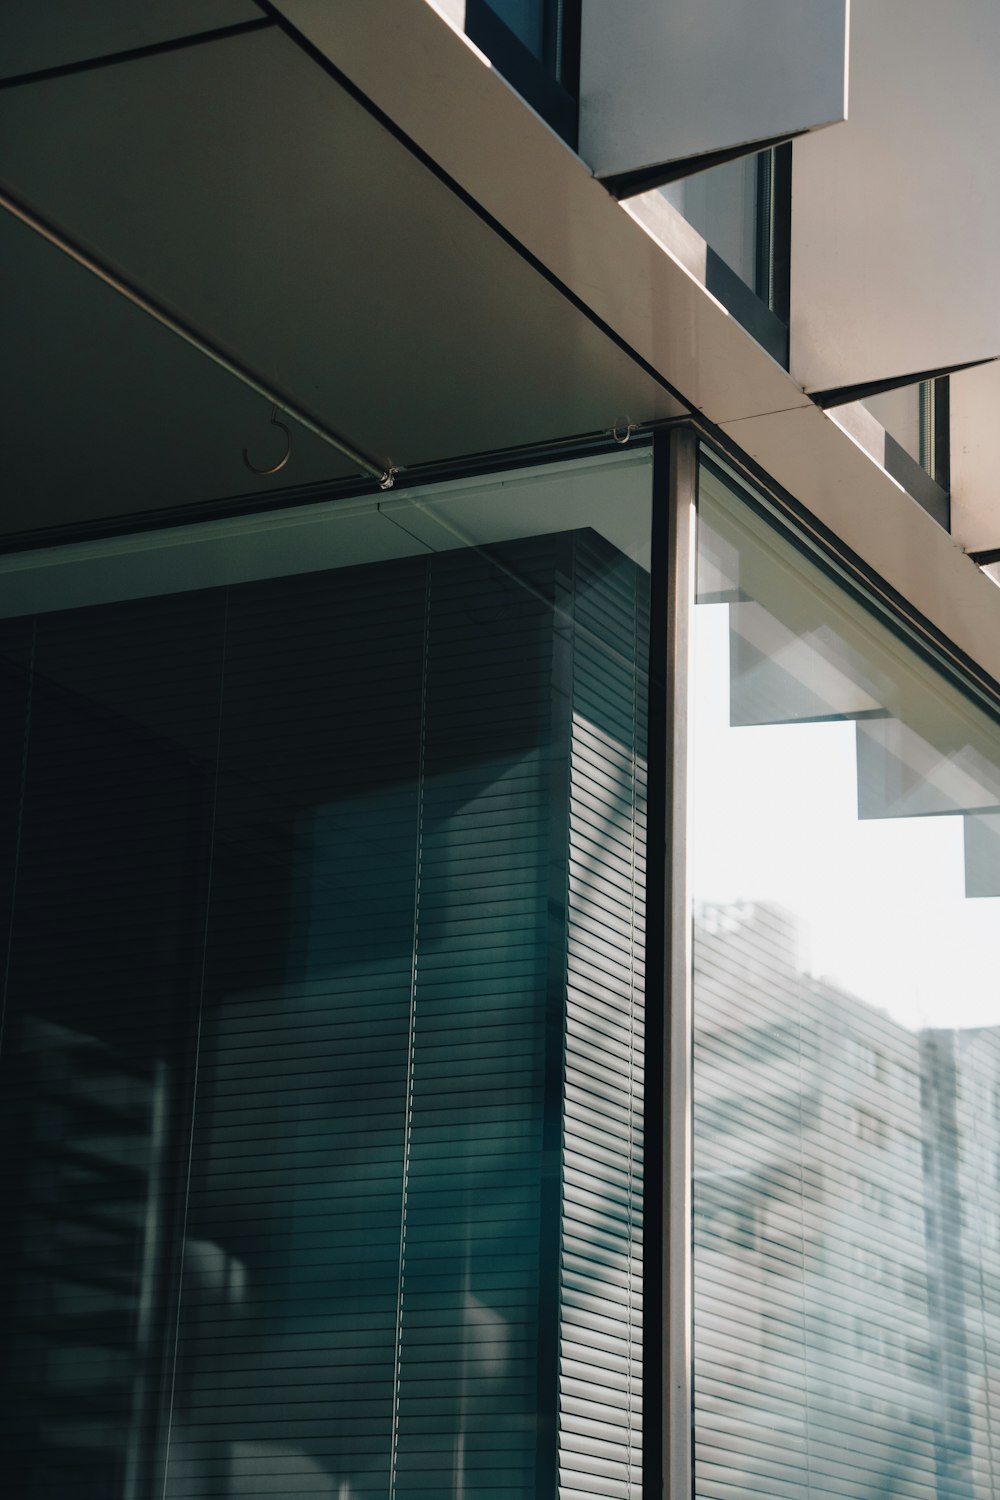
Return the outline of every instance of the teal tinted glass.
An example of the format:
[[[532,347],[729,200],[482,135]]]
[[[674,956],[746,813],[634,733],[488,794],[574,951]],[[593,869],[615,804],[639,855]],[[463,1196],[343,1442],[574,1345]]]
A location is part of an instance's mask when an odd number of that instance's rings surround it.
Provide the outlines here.
[[[694,679],[694,1292],[696,1494],[706,1497],[992,1496],[1000,1483],[997,1381],[1000,1374],[1000,993],[995,956],[1000,906],[1000,728],[995,717],[770,525],[719,471],[708,466],[701,478]]]
[[[541,62],[545,58],[546,21],[548,14],[553,7],[547,0],[486,0],[490,7],[525,47]]]
[[[10,944],[0,1087],[5,1135],[3,1424],[5,1454],[17,1496],[146,1497],[533,1497],[600,1476],[608,1497],[626,1492],[641,1476],[641,1148],[649,459],[633,454],[397,496],[384,496],[110,547],[75,573],[73,610],[58,608],[68,578],[37,577],[32,614],[1,622],[5,852],[0,889]],[[208,588],[191,589],[193,547]]]

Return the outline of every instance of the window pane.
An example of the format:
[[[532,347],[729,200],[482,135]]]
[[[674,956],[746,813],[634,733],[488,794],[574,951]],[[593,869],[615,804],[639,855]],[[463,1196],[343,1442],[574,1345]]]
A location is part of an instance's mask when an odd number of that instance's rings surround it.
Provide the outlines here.
[[[143,548],[79,585],[115,601],[0,624],[5,826],[15,834],[0,886],[11,943],[7,1027],[0,1079],[7,1136],[2,1286],[9,1299],[1,1422],[18,1496],[118,1500],[317,1496],[338,1500],[433,1495],[526,1500],[594,1467],[622,1492],[641,1477],[641,1144],[649,455],[544,470],[236,523],[202,546],[197,565],[220,586],[144,598]],[[197,530],[176,553],[176,588],[190,580]],[[169,539],[149,579],[160,591],[171,570]]]
[[[902,387],[867,399],[864,405],[896,440],[910,456],[920,462],[921,414],[921,399],[922,387],[918,385]]]
[[[486,0],[490,7],[516,36],[539,61],[543,61],[545,49],[545,20],[548,7],[545,0]]]
[[[695,849],[695,1381],[696,1489],[699,1496],[993,1496],[1000,1484],[997,1373],[1000,1356],[1000,993],[995,956],[1000,900],[1000,731],[997,721],[779,534],[709,467],[702,478],[694,701]]]
[[[751,289],[756,290],[761,269],[758,264],[758,217],[768,206],[760,202],[758,157],[752,156],[739,159],[666,185],[660,190],[670,203],[677,208],[716,253]]]
[[[926,381],[868,398],[863,404],[903,449],[912,458],[932,477],[936,478],[941,455],[935,453],[935,405],[937,397],[936,389],[942,382]]]

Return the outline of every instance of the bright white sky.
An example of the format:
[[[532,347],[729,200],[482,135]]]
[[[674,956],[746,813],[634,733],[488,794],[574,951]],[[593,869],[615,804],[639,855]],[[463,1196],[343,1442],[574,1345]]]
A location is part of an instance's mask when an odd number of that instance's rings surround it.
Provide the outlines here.
[[[824,977],[909,1026],[1000,1026],[1000,898],[967,898],[964,893],[963,823],[960,816],[858,820],[855,732],[853,722],[729,728],[728,605],[699,605],[696,609],[694,784],[695,789],[694,890],[699,902],[768,901],[787,909],[799,924],[801,967]]]

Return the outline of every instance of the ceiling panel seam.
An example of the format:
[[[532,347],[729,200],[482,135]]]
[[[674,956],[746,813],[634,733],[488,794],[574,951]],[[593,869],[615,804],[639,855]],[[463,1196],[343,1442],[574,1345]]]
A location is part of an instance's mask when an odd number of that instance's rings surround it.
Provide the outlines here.
[[[318,48],[266,0],[256,1],[283,33],[360,105],[393,137],[542,278],[553,287],[580,313],[684,408],[692,410],[690,401],[653,365],[539,259],[374,102]]]
[[[40,83],[184,49],[272,27],[275,23],[267,15],[259,18],[215,29],[167,39],[120,51],[45,68],[0,79],[0,91],[29,86],[34,83]]]

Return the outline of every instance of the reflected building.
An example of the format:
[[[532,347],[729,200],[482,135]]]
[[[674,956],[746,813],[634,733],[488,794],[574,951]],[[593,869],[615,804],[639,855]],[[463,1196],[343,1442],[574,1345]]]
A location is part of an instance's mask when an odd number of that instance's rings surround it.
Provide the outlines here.
[[[848,1497],[933,1496],[945,1500],[987,1500],[996,1493],[995,1363],[1000,1337],[996,1107],[1000,1099],[1000,1029],[909,1031],[886,1014],[804,971],[796,954],[796,924],[777,908],[761,904],[702,908],[695,928],[695,1267],[698,1448],[695,1477],[700,1496],[833,1495]]]

